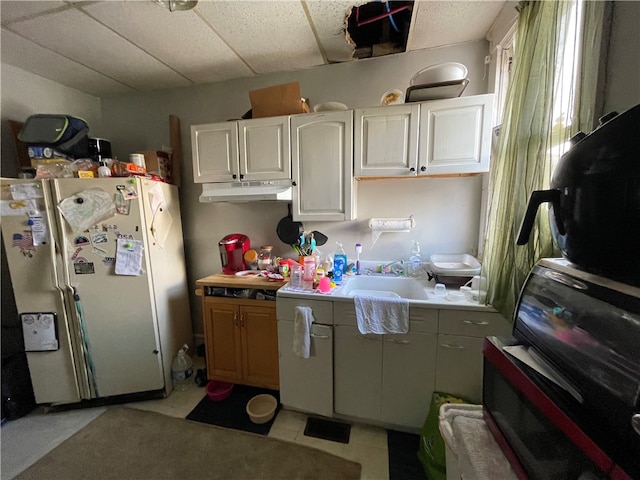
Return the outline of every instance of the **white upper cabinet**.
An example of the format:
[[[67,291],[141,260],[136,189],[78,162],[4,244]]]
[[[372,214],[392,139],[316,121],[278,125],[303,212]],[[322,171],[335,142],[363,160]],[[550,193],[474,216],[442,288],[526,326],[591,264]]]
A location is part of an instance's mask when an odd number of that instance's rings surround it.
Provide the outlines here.
[[[431,175],[488,172],[489,166],[491,145],[493,94],[489,94],[425,102],[420,105],[420,125],[418,159],[418,175]]]
[[[419,103],[395,106],[377,107],[355,110],[355,130],[354,139],[355,177],[415,176],[418,160],[418,141]]]
[[[336,221],[353,220],[356,216],[355,200],[356,196],[353,174],[353,120],[352,111],[337,111],[324,113],[296,115],[291,117],[291,131],[293,187],[292,218],[297,221]]]
[[[191,126],[191,132],[194,178],[195,183],[210,183],[240,181],[291,179],[291,158],[289,116],[278,116],[265,118]]]

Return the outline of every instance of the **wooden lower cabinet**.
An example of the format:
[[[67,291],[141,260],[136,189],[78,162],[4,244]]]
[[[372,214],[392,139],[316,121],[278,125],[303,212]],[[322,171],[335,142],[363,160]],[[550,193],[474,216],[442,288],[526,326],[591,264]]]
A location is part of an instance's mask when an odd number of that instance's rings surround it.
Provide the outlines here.
[[[279,390],[278,340],[277,331],[276,306],[274,301],[239,299],[219,297],[203,297],[204,326],[207,374],[209,379],[218,380]]]

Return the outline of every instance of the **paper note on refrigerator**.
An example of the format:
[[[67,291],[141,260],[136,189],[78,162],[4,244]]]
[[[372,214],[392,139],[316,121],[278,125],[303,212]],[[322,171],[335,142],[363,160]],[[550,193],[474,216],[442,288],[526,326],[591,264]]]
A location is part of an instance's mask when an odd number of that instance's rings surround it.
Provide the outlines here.
[[[43,351],[58,350],[59,346],[56,334],[56,313],[25,313],[20,315],[22,324],[24,342],[25,346],[25,351]]]
[[[117,241],[115,273],[119,275],[133,275],[138,276],[143,274],[142,268],[143,246],[143,242],[138,240],[118,238]]]

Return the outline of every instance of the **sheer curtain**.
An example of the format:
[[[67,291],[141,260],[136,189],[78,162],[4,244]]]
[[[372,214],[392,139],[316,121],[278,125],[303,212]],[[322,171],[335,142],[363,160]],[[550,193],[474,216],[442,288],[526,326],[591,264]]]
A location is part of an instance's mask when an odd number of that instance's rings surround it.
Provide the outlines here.
[[[482,274],[488,278],[487,302],[508,318],[512,317],[520,289],[529,271],[539,258],[559,256],[559,252],[553,243],[546,208],[541,206],[528,245],[516,247],[515,242],[531,191],[548,189],[554,165],[568,147],[568,139],[580,129],[578,112],[574,105],[588,103],[593,107],[595,94],[593,84],[579,92],[579,102],[576,88],[579,78],[589,78],[597,73],[598,61],[584,61],[590,56],[598,55],[594,50],[580,52],[583,23],[583,0],[565,1],[538,1],[520,2],[512,69],[507,94],[503,119],[489,183],[490,199],[488,220],[485,238]],[[592,38],[600,38],[593,30],[602,31],[602,8],[591,8],[590,26],[583,26]],[[594,71],[590,72],[578,68],[579,63]],[[585,119],[588,115],[586,107],[581,107]]]

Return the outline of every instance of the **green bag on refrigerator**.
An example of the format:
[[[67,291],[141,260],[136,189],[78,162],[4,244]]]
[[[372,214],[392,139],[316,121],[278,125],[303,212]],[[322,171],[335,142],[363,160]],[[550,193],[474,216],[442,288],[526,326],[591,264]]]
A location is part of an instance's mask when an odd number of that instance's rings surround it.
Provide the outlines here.
[[[446,467],[445,444],[439,430],[439,415],[440,407],[446,403],[468,403],[467,401],[442,392],[433,392],[431,405],[420,436],[420,440],[419,449],[417,453],[418,458],[422,465],[426,475],[429,480],[446,480]]]

